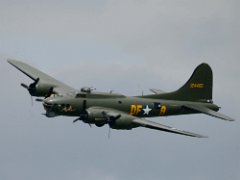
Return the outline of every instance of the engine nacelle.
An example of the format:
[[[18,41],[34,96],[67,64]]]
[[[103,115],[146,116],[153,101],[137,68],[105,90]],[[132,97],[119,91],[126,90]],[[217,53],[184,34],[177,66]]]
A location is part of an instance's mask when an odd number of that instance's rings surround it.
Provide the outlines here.
[[[98,108],[90,108],[86,110],[87,114],[86,118],[83,121],[87,123],[93,123],[97,125],[95,126],[102,126],[107,123],[107,118],[102,111],[102,109]]]
[[[110,124],[110,126],[112,129],[123,130],[132,130],[130,129],[135,128],[138,126],[132,123],[133,120],[132,117],[124,115],[122,115],[122,116],[114,121],[112,122],[114,123]]]
[[[37,84],[35,83],[30,84],[29,89],[28,88],[30,95],[31,93],[31,96],[43,97],[48,95],[51,90],[53,87],[52,85],[39,81]]]
[[[138,126],[132,123],[133,121],[133,120],[132,116],[127,115],[127,114],[115,112],[107,111],[109,110],[103,111],[104,110],[100,107],[91,107],[93,108],[89,108],[86,110],[87,114],[86,118],[85,118],[82,120],[86,123],[94,123],[95,125],[100,127],[106,124],[107,124],[113,129],[129,130]]]

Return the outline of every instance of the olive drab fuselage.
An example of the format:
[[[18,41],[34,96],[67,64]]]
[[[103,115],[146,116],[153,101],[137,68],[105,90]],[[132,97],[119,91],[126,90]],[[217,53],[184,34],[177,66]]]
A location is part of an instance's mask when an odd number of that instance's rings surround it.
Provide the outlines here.
[[[73,116],[78,116],[83,113],[85,109],[93,106],[96,107],[102,107],[119,110],[133,116],[140,117],[148,117],[167,116],[184,114],[199,113],[189,109],[182,108],[182,101],[164,100],[160,100],[148,98],[140,97],[129,97],[117,94],[92,92],[90,93],[79,93],[75,96],[69,97],[49,97],[47,101],[51,102],[51,107],[48,107],[48,109],[56,113],[56,115]],[[215,111],[218,111],[218,106],[211,103],[187,102],[189,104],[193,104],[198,105],[200,104]],[[45,109],[47,106],[45,103]]]

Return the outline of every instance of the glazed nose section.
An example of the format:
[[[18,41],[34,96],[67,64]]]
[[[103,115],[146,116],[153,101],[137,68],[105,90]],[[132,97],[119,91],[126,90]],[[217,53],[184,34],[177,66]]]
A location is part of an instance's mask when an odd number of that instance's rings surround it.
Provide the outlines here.
[[[52,109],[53,105],[53,100],[51,98],[47,98],[43,100],[43,104],[44,108],[46,111],[50,111]]]
[[[48,117],[53,117],[57,116],[55,112],[54,111],[54,100],[50,98],[47,98],[43,100],[43,104],[45,111],[46,109],[46,114],[44,114]]]

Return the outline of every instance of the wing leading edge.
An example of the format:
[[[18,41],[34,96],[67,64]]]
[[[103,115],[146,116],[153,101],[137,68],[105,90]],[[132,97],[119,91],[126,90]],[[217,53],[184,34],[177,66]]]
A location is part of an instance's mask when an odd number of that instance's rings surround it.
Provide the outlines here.
[[[11,59],[7,59],[7,62],[13,66],[26,75],[34,81],[38,81],[39,78],[40,80],[40,81],[45,83],[48,84],[52,85],[54,88],[54,92],[58,94],[64,94],[72,92],[76,92],[76,90],[61,82],[44,73],[37,69],[25,63],[15,60]]]

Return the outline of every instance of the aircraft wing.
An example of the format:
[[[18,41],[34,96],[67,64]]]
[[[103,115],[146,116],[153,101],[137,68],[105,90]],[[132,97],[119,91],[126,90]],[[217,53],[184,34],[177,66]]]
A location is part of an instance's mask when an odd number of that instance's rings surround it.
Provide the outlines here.
[[[76,92],[76,90],[55,79],[48,75],[33,67],[25,63],[15,60],[11,59],[7,59],[8,63],[10,64],[26,75],[34,81],[36,81],[40,80],[40,82],[43,82],[49,85],[52,85],[54,93],[61,94],[66,94],[72,92]]]
[[[144,127],[157,130],[163,131],[167,132],[172,133],[183,135],[194,137],[201,138],[207,138],[207,136],[200,135],[195,133],[190,132],[181,130],[168,126],[164,125],[151,121],[144,119],[143,119],[138,118],[133,120],[133,123],[138,125]]]
[[[217,112],[205,107],[197,105],[184,105],[183,107],[193,110],[198,111],[196,112],[204,113],[204,114],[212,116],[223,120],[230,121],[234,121],[234,119],[218,112]]]
[[[206,138],[206,136],[201,135],[194,133],[181,130],[175,128],[151,121],[148,120],[143,118],[140,118],[133,116],[121,111],[113,109],[101,107],[92,107],[87,110],[87,111],[91,112],[92,111],[99,111],[110,119],[114,119],[114,121],[118,121],[118,120],[130,125],[130,126],[133,125],[133,127],[143,127],[158,130],[167,132],[172,133],[188,136],[200,138]],[[127,121],[129,122],[126,122]]]

